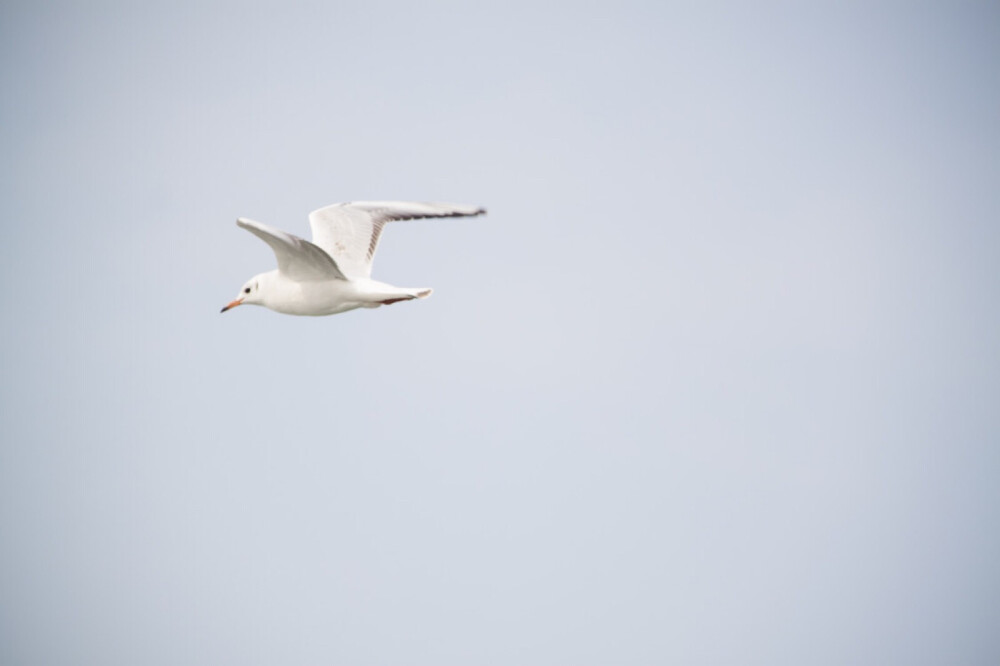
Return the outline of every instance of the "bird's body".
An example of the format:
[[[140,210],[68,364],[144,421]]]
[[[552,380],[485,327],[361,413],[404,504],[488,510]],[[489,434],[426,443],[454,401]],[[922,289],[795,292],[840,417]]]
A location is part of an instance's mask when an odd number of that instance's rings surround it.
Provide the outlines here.
[[[397,287],[368,278],[345,280],[336,279],[316,281],[297,281],[288,278],[277,270],[262,274],[258,279],[268,284],[262,295],[260,304],[276,312],[293,315],[320,316],[338,314],[362,307],[373,308],[392,302],[430,296],[431,289],[410,289]]]
[[[460,217],[483,214],[485,209],[452,204],[403,202],[355,202],[328,206],[310,214],[313,243],[241,217],[236,223],[261,238],[274,250],[278,263],[278,269],[257,275],[244,284],[238,297],[224,308],[222,312],[242,304],[258,304],[284,314],[315,316],[332,315],[359,308],[374,308],[401,301],[428,297],[432,290],[428,288],[401,288],[371,279],[371,266],[383,226],[390,221],[432,217]]]

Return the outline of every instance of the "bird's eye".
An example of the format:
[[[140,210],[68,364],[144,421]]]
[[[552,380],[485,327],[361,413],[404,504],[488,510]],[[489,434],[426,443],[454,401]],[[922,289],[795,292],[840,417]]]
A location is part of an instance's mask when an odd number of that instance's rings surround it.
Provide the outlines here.
[[[244,290],[244,293],[249,294],[251,290],[250,287],[246,287]]]

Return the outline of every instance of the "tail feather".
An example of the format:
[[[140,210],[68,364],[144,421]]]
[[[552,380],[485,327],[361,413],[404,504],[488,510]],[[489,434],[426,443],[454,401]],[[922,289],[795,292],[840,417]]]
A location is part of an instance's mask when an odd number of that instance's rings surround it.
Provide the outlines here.
[[[428,288],[423,289],[407,290],[408,292],[403,295],[390,297],[377,302],[382,305],[388,305],[402,301],[427,298],[432,293],[432,289]]]

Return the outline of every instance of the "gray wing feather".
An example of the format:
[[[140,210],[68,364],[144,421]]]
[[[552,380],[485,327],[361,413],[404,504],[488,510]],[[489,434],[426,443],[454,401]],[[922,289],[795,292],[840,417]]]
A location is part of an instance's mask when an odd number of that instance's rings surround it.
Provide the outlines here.
[[[362,201],[334,204],[314,211],[309,217],[313,235],[313,242],[327,252],[349,278],[370,277],[373,260],[384,225],[389,222],[409,219],[476,216],[487,212],[483,208],[457,204],[441,203],[376,201]]]
[[[270,246],[275,253],[279,271],[296,281],[310,281],[336,279],[347,279],[333,258],[321,248],[310,242],[298,237],[246,218],[239,218],[236,224],[257,236]]]

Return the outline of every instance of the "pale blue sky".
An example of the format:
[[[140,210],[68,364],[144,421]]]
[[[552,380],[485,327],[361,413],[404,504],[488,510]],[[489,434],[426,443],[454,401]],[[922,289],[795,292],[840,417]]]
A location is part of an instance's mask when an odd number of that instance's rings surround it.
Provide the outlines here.
[[[6,3],[0,9],[0,279],[0,411],[0,664],[997,664],[1000,659],[1000,522],[1000,312],[1000,11],[990,3],[294,3]],[[233,224],[242,215],[306,236],[309,210],[347,199],[445,200],[487,206],[487,218],[396,223],[385,232],[373,275],[391,283],[434,287],[431,300],[324,318],[294,318],[251,307],[217,314],[247,277],[274,266],[268,247]]]

